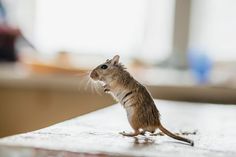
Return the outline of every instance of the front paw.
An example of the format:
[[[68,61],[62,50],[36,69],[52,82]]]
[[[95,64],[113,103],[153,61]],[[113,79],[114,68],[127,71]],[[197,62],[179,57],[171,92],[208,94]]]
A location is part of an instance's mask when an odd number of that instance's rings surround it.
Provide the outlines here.
[[[124,137],[126,133],[125,131],[121,131],[123,132],[119,132],[119,134],[123,135]]]
[[[105,88],[104,91],[106,93],[107,93],[111,90],[106,88]]]
[[[109,86],[108,85],[104,85],[103,88],[104,88],[104,92],[107,93],[110,91]]]

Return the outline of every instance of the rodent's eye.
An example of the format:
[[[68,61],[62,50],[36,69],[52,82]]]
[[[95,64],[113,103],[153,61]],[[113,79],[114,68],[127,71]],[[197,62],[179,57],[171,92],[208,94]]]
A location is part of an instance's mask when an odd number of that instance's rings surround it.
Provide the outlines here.
[[[101,69],[107,69],[108,67],[108,66],[104,64],[104,65],[101,66]]]

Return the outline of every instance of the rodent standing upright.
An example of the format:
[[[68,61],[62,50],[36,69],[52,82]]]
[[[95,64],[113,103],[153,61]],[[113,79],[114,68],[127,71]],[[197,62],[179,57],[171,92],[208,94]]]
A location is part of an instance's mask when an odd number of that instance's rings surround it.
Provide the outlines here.
[[[135,131],[132,133],[128,133],[122,132],[121,134],[125,136],[136,136],[140,134],[144,135],[146,131],[147,132],[153,133],[159,128],[162,132],[171,137],[177,140],[183,141],[188,143],[192,146],[195,144],[192,140],[178,136],[172,133],[165,128],[163,126],[160,121],[160,114],[154,102],[152,97],[146,88],[132,77],[129,73],[119,61],[120,56],[116,55],[111,60],[107,59],[106,62],[100,65],[93,69],[90,75],[91,78],[96,81],[100,81],[104,83],[103,87],[105,92],[109,93],[126,109],[128,120],[131,126]]]

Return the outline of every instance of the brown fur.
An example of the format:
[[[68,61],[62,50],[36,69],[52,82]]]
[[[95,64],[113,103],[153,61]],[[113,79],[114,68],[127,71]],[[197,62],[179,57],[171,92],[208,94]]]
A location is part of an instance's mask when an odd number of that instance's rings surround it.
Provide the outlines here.
[[[160,114],[155,104],[151,95],[146,88],[137,81],[127,72],[125,67],[119,62],[119,56],[114,56],[113,59],[109,60],[95,68],[90,75],[92,79],[101,81],[106,84],[104,86],[104,91],[109,93],[117,100],[121,103],[126,110],[128,119],[131,126],[135,131],[132,133],[128,133],[122,132],[121,134],[125,136],[136,136],[140,134],[145,134],[146,130],[148,132],[154,133],[157,128],[158,128],[164,133],[172,138],[186,142],[193,146],[193,141],[176,135],[164,128],[160,122]],[[108,67],[105,69],[101,69],[102,65],[106,65]]]

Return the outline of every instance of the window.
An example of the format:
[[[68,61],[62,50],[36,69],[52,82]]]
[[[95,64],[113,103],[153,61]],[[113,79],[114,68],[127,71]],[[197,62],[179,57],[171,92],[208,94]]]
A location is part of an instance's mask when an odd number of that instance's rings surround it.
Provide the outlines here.
[[[54,53],[60,50],[66,50],[77,53],[100,54],[105,54],[119,52],[123,55],[128,56],[138,56],[156,60],[160,60],[168,56],[171,50],[173,12],[174,4],[173,0],[120,0],[60,0],[37,0],[36,7],[35,32],[35,44],[40,51],[47,54]]]
[[[227,61],[236,59],[236,0],[194,0],[192,4],[192,15],[191,30],[190,47],[197,47],[206,51],[213,60],[218,61]]]

